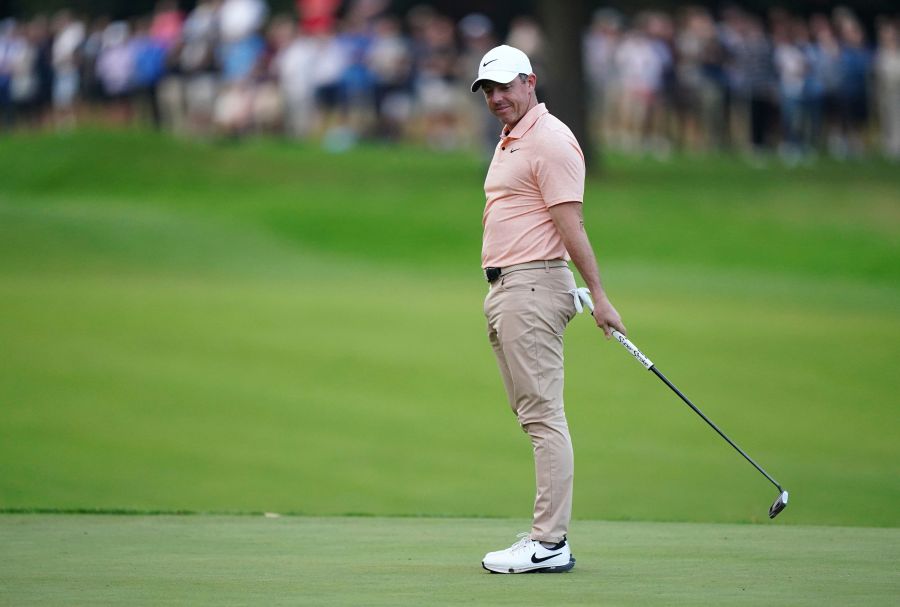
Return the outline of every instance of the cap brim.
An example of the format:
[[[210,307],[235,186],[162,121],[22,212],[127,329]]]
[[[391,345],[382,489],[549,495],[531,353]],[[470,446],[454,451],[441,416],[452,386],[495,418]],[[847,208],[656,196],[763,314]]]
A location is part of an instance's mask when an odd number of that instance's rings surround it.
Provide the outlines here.
[[[471,91],[476,92],[483,81],[492,81],[502,84],[506,84],[512,81],[518,76],[518,72],[507,71],[496,70],[498,71],[487,71],[479,75],[479,77],[471,84]]]

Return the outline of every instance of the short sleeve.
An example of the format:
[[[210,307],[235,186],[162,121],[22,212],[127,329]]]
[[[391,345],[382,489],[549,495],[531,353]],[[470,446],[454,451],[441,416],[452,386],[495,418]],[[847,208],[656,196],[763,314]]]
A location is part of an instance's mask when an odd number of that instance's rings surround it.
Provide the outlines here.
[[[533,172],[545,204],[548,207],[571,201],[583,202],[585,174],[585,163],[583,154],[574,136],[569,132],[554,129],[542,134],[540,144],[540,152],[534,156]]]

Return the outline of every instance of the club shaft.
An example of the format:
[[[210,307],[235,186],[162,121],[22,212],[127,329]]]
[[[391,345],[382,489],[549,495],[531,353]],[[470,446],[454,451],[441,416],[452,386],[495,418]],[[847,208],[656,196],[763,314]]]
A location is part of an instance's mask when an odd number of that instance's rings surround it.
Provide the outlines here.
[[[783,492],[781,485],[760,466],[722,431],[673,384],[654,366],[649,369],[659,378],[673,391],[711,427],[748,461],[774,485],[778,488],[780,492]]]

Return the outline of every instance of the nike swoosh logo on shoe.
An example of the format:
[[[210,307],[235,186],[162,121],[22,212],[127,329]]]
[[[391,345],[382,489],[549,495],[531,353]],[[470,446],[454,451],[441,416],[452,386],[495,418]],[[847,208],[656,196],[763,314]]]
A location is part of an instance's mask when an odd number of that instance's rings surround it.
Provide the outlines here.
[[[548,560],[558,556],[562,554],[563,553],[559,553],[548,556],[547,557],[539,558],[536,557],[536,553],[534,553],[531,558],[531,561],[536,564],[541,563]]]
[[[493,62],[498,60],[499,59],[495,59],[483,63],[482,66],[483,67],[484,67]]]

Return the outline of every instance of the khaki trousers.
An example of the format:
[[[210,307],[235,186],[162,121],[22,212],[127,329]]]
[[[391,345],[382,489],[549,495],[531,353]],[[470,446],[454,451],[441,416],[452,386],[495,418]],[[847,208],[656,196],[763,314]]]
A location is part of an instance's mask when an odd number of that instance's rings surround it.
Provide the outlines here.
[[[489,338],[496,356],[511,407],[523,429],[531,438],[535,464],[536,490],[531,539],[548,542],[558,542],[567,534],[571,515],[574,466],[572,445],[565,415],[563,399],[563,331],[576,312],[572,296],[568,291],[576,287],[572,272],[566,267],[521,270],[512,272],[493,282],[484,304]]]

